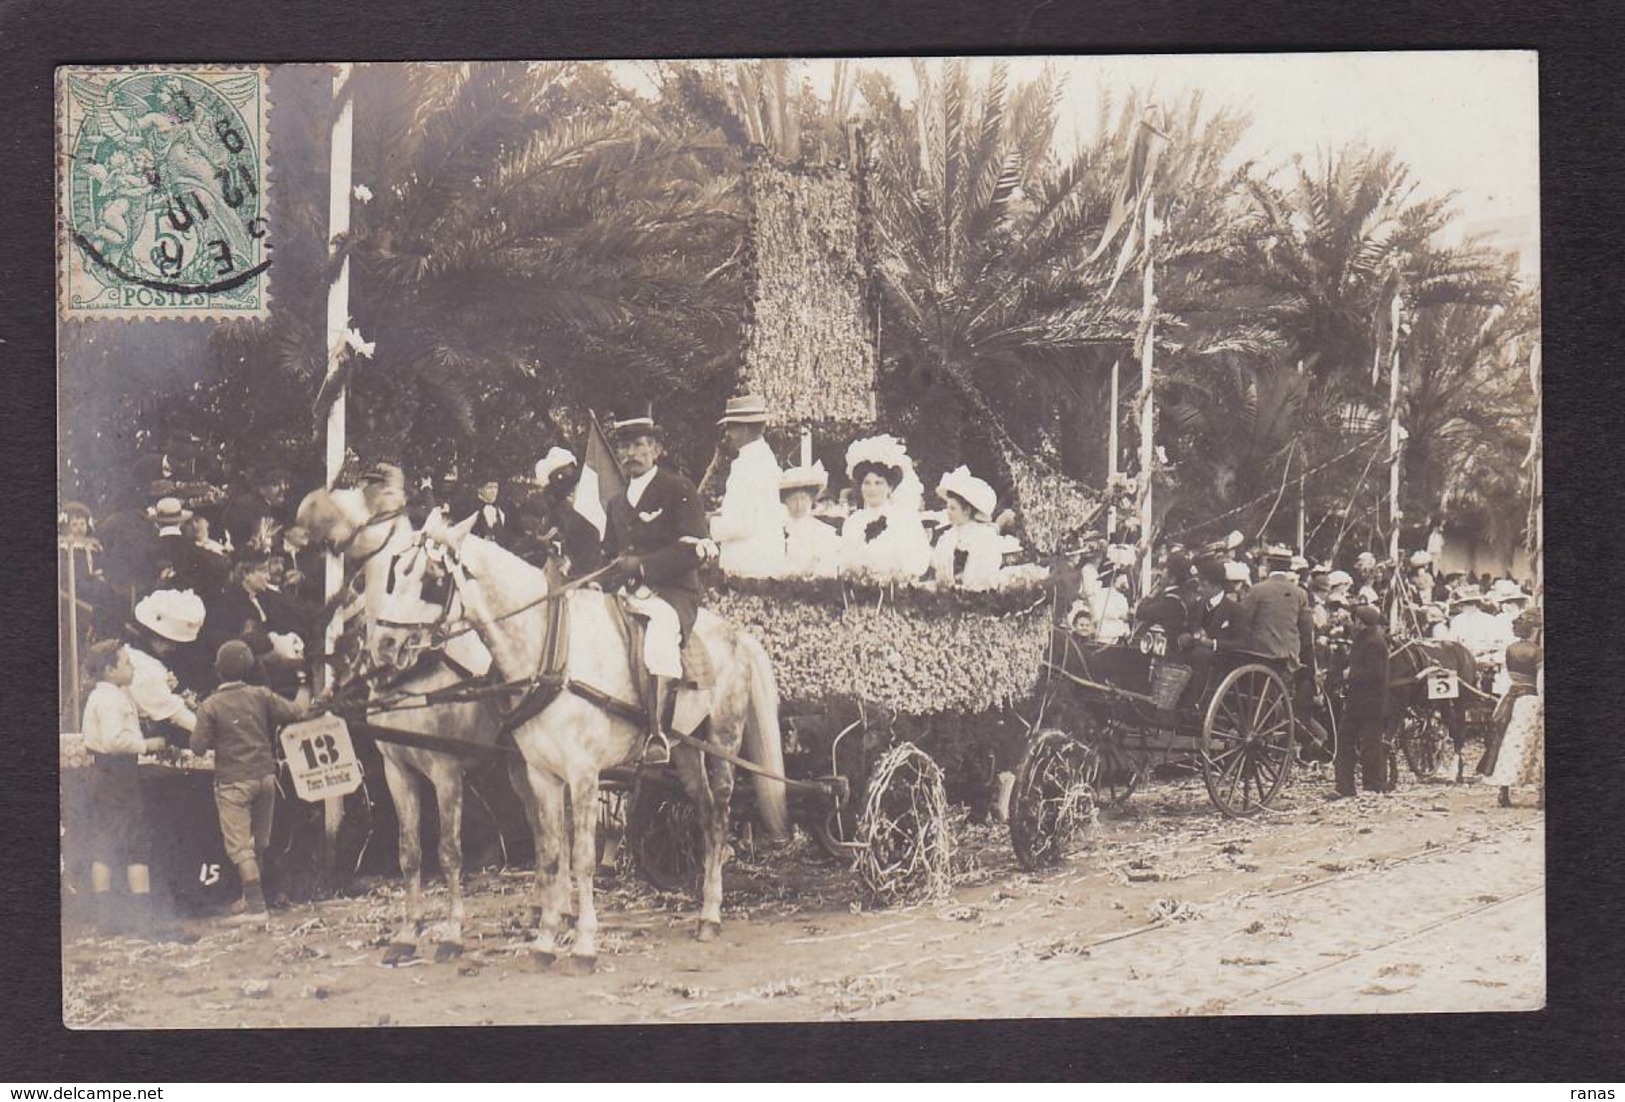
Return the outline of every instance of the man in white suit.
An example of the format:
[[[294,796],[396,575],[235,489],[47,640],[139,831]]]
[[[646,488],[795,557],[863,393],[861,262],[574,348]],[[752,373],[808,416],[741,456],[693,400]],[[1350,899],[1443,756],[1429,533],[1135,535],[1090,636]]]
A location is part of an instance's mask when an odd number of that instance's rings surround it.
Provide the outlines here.
[[[725,572],[736,575],[766,577],[782,573],[784,551],[783,536],[783,509],[780,498],[780,466],[763,436],[768,415],[764,400],[756,394],[729,399],[720,423],[735,454],[730,468],[720,508],[710,521],[711,538],[720,546],[720,565]]]

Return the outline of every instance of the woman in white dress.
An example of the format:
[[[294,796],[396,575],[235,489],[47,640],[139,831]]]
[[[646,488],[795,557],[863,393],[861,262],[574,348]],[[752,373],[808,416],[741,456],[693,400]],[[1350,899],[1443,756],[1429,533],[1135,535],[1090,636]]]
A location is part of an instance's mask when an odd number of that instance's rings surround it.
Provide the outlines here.
[[[939,585],[979,589],[991,588],[998,583],[1003,557],[1003,539],[991,519],[996,509],[996,493],[987,482],[971,475],[967,467],[961,466],[938,481],[937,493],[945,501],[949,526],[938,539],[932,556],[932,572]]]
[[[859,440],[850,446],[846,455],[848,475],[858,489],[862,505],[847,518],[842,528],[840,574],[885,582],[912,581],[923,576],[931,564],[931,545],[919,515],[920,486],[902,443],[888,434]]]
[[[839,566],[841,539],[835,528],[813,514],[813,505],[827,485],[828,474],[820,461],[809,466],[789,468],[779,480],[779,493],[785,512],[783,524],[785,540],[781,574],[794,577],[835,577]]]

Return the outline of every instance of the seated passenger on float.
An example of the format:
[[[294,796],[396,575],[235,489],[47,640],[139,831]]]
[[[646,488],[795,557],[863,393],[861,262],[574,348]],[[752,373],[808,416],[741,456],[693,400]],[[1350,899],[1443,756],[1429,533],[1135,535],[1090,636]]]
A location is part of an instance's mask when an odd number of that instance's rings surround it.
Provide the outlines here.
[[[840,574],[884,582],[913,581],[922,577],[931,565],[931,545],[918,512],[924,493],[903,444],[894,437],[883,435],[859,440],[849,447],[846,458],[848,475],[858,489],[861,505],[844,522],[841,535]]]
[[[1130,612],[1126,594],[1120,587],[1126,584],[1126,571],[1132,567],[1135,559],[1134,547],[1127,545],[1110,545],[1099,562],[1085,562],[1082,567],[1078,600],[1069,619],[1073,629],[1101,644],[1116,644],[1127,638],[1130,632]]]
[[[932,574],[939,585],[979,589],[992,588],[998,584],[1004,553],[1004,539],[992,519],[997,503],[995,491],[987,482],[971,475],[967,467],[962,466],[942,476],[936,491],[945,503],[949,526],[938,539],[932,557]]]
[[[783,473],[779,481],[779,494],[784,510],[783,529],[784,533],[783,576],[827,578],[836,576],[840,565],[841,537],[833,526],[816,516],[813,511],[818,497],[827,486],[828,474],[820,461],[809,466],[793,467]]]

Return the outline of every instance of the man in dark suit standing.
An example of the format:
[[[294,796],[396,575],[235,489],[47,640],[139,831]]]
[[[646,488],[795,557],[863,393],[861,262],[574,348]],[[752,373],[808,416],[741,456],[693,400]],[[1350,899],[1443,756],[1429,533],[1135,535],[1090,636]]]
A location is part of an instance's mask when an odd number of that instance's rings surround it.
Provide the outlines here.
[[[660,433],[651,416],[616,419],[610,435],[627,482],[626,489],[611,500],[607,508],[606,552],[614,557],[615,570],[605,582],[623,586],[634,611],[648,619],[644,642],[644,658],[652,683],[644,702],[650,718],[650,738],[644,756],[645,765],[669,761],[669,742],[665,733],[665,710],[673,681],[682,677],[681,647],[695,623],[702,597],[698,566],[717,552],[708,537],[707,519],[696,487],[686,477],[658,466],[663,453]]]
[[[1335,766],[1336,796],[1347,797],[1355,795],[1355,763],[1358,756],[1365,791],[1378,793],[1392,790],[1387,757],[1383,743],[1389,702],[1389,644],[1382,626],[1382,613],[1375,605],[1365,604],[1357,608],[1354,614],[1358,629],[1350,652],[1343,717],[1345,736],[1339,744]]]

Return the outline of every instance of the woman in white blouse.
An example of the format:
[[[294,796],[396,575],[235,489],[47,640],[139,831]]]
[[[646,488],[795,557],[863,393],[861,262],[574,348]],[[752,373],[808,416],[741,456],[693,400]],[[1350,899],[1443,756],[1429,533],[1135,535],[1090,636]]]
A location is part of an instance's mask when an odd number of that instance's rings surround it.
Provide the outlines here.
[[[841,539],[835,528],[813,514],[814,503],[827,484],[827,473],[821,462],[803,467],[794,467],[785,471],[779,480],[779,493],[784,509],[783,523],[785,539],[781,571],[785,576],[804,577],[835,577],[840,559]]]
[[[918,480],[902,443],[892,436],[877,436],[854,442],[846,454],[848,474],[859,493],[862,506],[847,518],[842,528],[840,574],[886,582],[917,580],[924,575],[931,563],[931,545],[918,512]]]
[[[945,502],[949,526],[938,539],[933,553],[932,572],[938,583],[945,586],[957,585],[969,589],[985,589],[997,585],[1003,558],[1003,540],[992,518],[996,508],[996,494],[990,484],[971,475],[967,467],[962,466],[942,477],[936,491]]]

